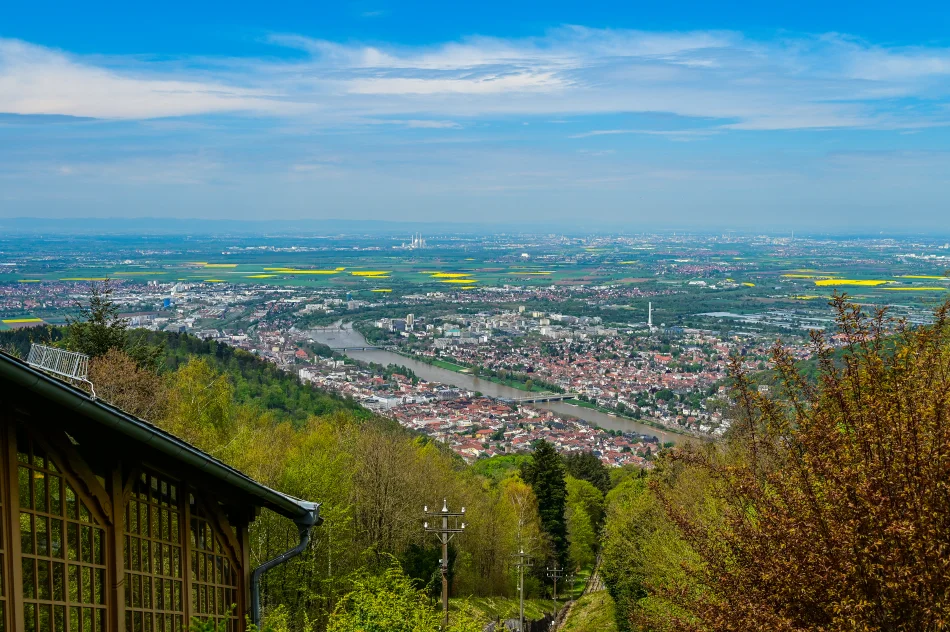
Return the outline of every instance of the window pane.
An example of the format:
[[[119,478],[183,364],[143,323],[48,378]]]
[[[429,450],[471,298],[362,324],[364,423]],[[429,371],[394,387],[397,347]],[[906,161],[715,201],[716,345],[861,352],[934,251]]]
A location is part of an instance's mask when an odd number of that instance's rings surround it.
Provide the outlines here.
[[[50,539],[50,556],[55,557],[62,558],[64,554],[63,535],[63,520],[53,519],[51,520]]]
[[[22,561],[22,578],[24,598],[31,599],[35,598],[35,573],[34,560],[29,558],[24,558]]]
[[[19,494],[19,499],[20,507],[26,509],[32,508],[32,499],[30,477],[30,470],[22,466],[18,468]]]
[[[69,560],[78,561],[79,557],[79,537],[78,532],[79,526],[75,523],[67,523],[67,538],[68,542],[67,551]]]
[[[57,515],[62,515],[61,488],[61,480],[58,476],[50,475],[49,478],[49,487],[50,513]]]
[[[41,472],[34,472],[34,485],[35,507],[38,511],[48,512],[46,486],[45,474]]]
[[[35,554],[34,543],[33,517],[30,513],[20,512],[21,550],[23,554],[31,555]]]

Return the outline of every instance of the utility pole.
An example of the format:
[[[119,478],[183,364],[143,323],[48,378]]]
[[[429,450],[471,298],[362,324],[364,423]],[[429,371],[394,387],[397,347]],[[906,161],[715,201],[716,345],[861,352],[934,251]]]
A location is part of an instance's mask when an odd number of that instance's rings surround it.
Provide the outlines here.
[[[448,544],[456,534],[463,532],[466,526],[465,522],[460,522],[460,518],[464,518],[466,508],[462,507],[460,512],[450,512],[447,505],[447,500],[444,498],[442,511],[430,512],[427,506],[424,506],[424,515],[428,518],[441,518],[441,524],[430,525],[428,521],[424,522],[425,531],[436,535],[442,546],[442,558],[440,562],[442,581],[443,630],[448,630]],[[450,519],[452,519],[452,524],[450,527]]]
[[[554,587],[554,600],[558,601],[557,586],[558,579],[564,574],[564,569],[555,567],[553,568],[546,568],[546,575],[548,579],[553,579]]]
[[[522,548],[519,553],[513,556],[519,559],[516,566],[519,570],[519,585],[518,589],[519,593],[519,632],[523,632],[524,628],[524,569],[533,566],[531,562],[530,556],[525,554]]]

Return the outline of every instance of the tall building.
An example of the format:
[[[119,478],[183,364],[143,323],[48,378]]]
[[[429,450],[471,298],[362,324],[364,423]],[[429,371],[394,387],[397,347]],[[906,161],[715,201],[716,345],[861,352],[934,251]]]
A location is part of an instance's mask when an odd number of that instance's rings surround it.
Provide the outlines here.
[[[404,242],[400,248],[409,249],[423,249],[427,247],[427,243],[420,233],[412,234],[411,240],[408,244]]]

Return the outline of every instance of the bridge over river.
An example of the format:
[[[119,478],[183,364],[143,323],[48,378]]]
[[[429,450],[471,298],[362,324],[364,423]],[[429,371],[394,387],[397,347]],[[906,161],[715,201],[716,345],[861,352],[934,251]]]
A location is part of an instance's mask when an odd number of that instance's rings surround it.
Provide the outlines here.
[[[574,399],[578,396],[572,393],[540,393],[536,395],[514,398],[501,398],[507,403],[514,403],[521,404],[538,403],[553,402]]]
[[[422,379],[441,383],[476,392],[502,400],[535,405],[559,414],[582,418],[603,428],[635,432],[656,437],[661,442],[670,441],[681,444],[685,437],[627,419],[606,414],[600,411],[571,405],[569,400],[576,398],[574,393],[533,393],[481,379],[469,373],[460,373],[428,364],[393,352],[395,348],[372,345],[348,324],[341,325],[337,323],[324,331],[314,330],[313,338],[339,352],[358,359],[383,365],[393,364],[407,367]]]

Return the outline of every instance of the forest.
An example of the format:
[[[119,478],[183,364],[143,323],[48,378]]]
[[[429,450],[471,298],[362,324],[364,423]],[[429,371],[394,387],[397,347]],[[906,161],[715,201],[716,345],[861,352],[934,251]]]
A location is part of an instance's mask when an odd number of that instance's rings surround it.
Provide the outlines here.
[[[736,422],[722,441],[662,450],[649,470],[606,468],[593,453],[558,454],[554,445],[541,441],[526,452],[467,463],[438,444],[318,390],[304,398],[272,368],[234,352],[186,338],[161,338],[127,330],[104,293],[51,342],[92,355],[91,377],[104,398],[158,424],[277,490],[323,503],[324,521],[307,552],[264,577],[263,596],[267,630],[433,632],[441,627],[437,601],[440,550],[422,527],[424,505],[466,506],[469,526],[449,548],[449,577],[454,606],[449,629],[458,632],[482,630],[489,617],[476,604],[517,597],[515,554],[522,550],[536,561],[525,580],[525,596],[552,610],[544,569],[552,565],[585,575],[595,568],[607,591],[578,599],[561,629],[635,632],[820,631],[875,632],[948,630],[950,610],[950,302],[937,309],[931,326],[910,326],[881,310],[868,314],[841,294],[834,297],[836,345],[823,332],[812,332],[813,360],[806,371],[780,343],[774,347],[767,392],[733,360],[730,402]],[[252,562],[257,564],[294,546],[297,533],[290,523],[264,511],[252,527]],[[17,341],[5,336],[0,342],[15,352]],[[284,398],[265,396],[276,384]]]

